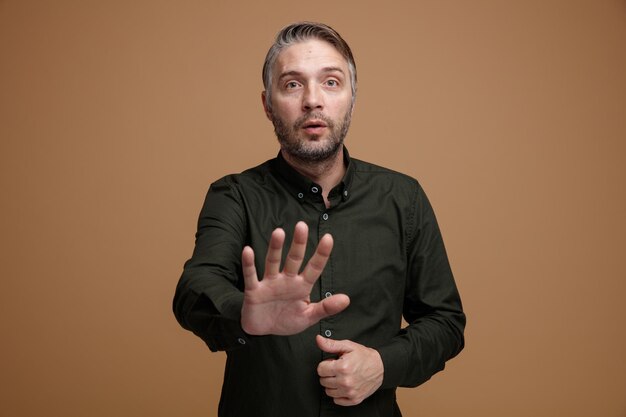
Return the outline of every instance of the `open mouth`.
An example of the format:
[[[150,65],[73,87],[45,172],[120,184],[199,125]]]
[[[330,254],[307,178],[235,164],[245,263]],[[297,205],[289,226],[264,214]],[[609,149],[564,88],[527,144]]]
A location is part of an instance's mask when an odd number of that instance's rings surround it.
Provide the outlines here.
[[[301,126],[305,129],[319,129],[327,127],[327,125],[324,121],[318,120],[310,120],[306,122]]]

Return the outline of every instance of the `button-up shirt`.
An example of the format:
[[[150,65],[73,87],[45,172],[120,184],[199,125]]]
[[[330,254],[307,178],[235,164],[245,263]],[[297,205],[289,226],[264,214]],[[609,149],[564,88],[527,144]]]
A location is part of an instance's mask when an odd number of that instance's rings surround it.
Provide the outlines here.
[[[465,317],[438,226],[431,206],[418,182],[408,176],[352,158],[344,147],[345,177],[328,194],[330,207],[326,207],[320,186],[295,171],[281,156],[242,173],[225,177],[212,184],[200,214],[193,256],[185,265],[174,299],[174,312],[180,324],[204,340],[212,351],[226,350],[227,359],[219,410],[219,417],[400,416],[394,390],[399,386],[416,386],[426,381],[463,348]],[[328,263],[309,295],[312,303],[336,293],[350,296],[350,304],[346,310],[292,336],[250,336],[243,331],[240,323],[244,285],[241,266],[241,252],[247,244],[255,250],[258,276],[263,277],[264,259],[272,230],[279,227],[285,230],[287,244],[291,239],[295,224],[301,220],[308,224],[309,232],[305,263],[313,253],[321,237],[328,232],[333,236],[334,246]],[[316,370],[319,362],[331,356],[318,349],[315,334],[339,340],[346,339],[378,350],[384,366],[384,380],[378,391],[358,405],[348,407],[336,406],[320,384]],[[402,329],[402,316],[408,324]]]

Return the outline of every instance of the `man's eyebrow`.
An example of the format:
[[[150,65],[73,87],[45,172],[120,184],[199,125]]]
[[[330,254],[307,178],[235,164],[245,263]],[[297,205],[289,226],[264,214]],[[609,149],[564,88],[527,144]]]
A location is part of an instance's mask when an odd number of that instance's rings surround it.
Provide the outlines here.
[[[284,78],[294,76],[301,76],[302,72],[294,70],[289,70],[291,71],[286,71],[280,74],[278,78],[279,81],[283,79]],[[341,67],[335,66],[328,66],[330,67],[326,67],[322,68],[321,72],[327,73],[330,72],[339,72],[344,75],[344,71]]]
[[[293,71],[288,71],[281,73],[278,79],[278,80],[282,80],[284,78],[294,76],[298,76],[302,74],[302,73],[298,71],[292,70]]]
[[[339,72],[343,74],[344,72],[342,68],[340,67],[332,66],[330,67],[326,67],[321,70],[324,72]]]

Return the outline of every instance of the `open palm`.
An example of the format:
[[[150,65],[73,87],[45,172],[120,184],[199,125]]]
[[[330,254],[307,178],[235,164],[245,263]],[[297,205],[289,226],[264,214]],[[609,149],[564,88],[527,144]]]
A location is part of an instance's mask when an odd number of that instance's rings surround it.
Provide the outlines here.
[[[301,332],[325,317],[336,314],[345,309],[349,303],[349,298],[342,294],[333,295],[316,303],[310,303],[310,295],[313,285],[322,273],[332,251],[333,239],[328,233],[322,237],[313,255],[300,274],[299,271],[304,258],[309,227],[303,222],[298,222],[295,227],[293,240],[281,273],[280,266],[285,236],[283,229],[277,229],[272,233],[265,263],[265,273],[262,280],[258,281],[254,260],[254,251],[248,246],[242,251],[242,263],[245,286],[241,323],[244,331],[252,335],[291,335]]]

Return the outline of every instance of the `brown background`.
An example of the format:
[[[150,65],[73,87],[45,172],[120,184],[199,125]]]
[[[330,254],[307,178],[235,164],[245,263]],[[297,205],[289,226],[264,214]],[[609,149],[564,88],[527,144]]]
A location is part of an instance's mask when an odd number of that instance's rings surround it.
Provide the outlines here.
[[[408,1],[404,2],[322,1],[313,2],[141,1],[32,1],[0,0],[0,234],[1,416],[215,416],[225,355],[211,354],[201,341],[177,326],[170,309],[171,300],[183,263],[191,254],[197,216],[209,183],[222,175],[242,170],[274,156],[278,148],[259,101],[261,63],[277,29],[294,20],[320,20],[335,26],[352,45],[359,69],[359,97],[348,145],[352,155],[419,177],[437,211],[469,319],[466,350],[443,372],[418,389],[398,390],[405,416],[626,416],[625,266],[626,1]]]

